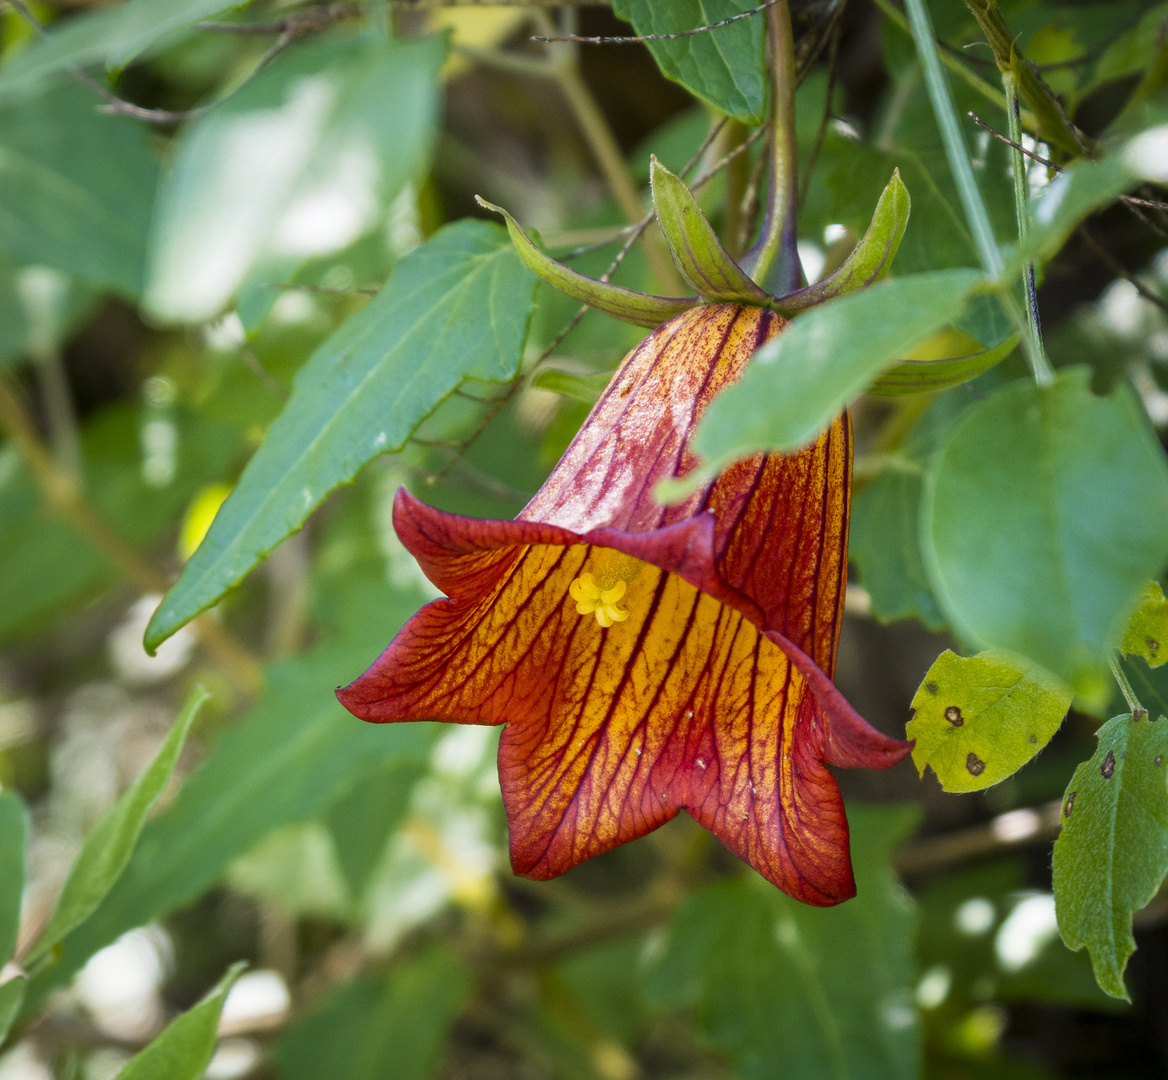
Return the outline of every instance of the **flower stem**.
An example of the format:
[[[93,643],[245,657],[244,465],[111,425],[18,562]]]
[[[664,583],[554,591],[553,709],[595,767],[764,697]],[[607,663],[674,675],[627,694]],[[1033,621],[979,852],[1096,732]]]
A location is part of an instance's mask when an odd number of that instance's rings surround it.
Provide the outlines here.
[[[797,224],[798,190],[795,115],[796,70],[792,27],[788,1],[783,1],[767,10],[768,35],[771,57],[772,90],[770,195],[762,242],[755,260],[749,271],[756,282],[769,292],[782,295],[798,288],[801,283],[801,272],[797,249]]]
[[[905,0],[909,20],[935,116],[977,253],[987,276],[998,282],[1003,272],[1003,259],[991,226],[987,210],[975,180],[966,144],[959,125],[951,89],[942,70],[931,20],[923,0]]]
[[[1004,76],[1008,74],[1014,79],[1016,92],[1019,88],[1034,112],[1037,123],[1034,130],[1041,133],[1049,142],[1072,155],[1086,152],[1082,139],[1069,120],[1058,100],[1030,62],[1018,52],[1016,35],[1012,33],[1002,17],[996,0],[965,0],[967,6],[976,19],[994,53],[995,59]]]
[[[1010,139],[1014,145],[1011,149],[1014,196],[1020,246],[1025,247],[1028,231],[1026,160],[1020,149],[1022,136],[1017,78],[1013,70],[1004,70],[1001,75],[1007,99],[1007,113]],[[1049,387],[1054,381],[1054,375],[1043,345],[1036,289],[1034,263],[1028,263],[1024,270],[1027,316],[1026,352],[1036,384]]]
[[[1130,684],[1122,668],[1117,655],[1113,653],[1109,658],[1110,668],[1133,717],[1136,718],[1142,715],[1147,715],[1147,710],[1143,707]]]
[[[1005,108],[1005,100],[1003,95],[995,86],[972,71],[958,58],[947,53],[941,53],[940,60],[955,74],[985,98],[1001,108]],[[912,31],[906,18],[889,0],[872,0],[875,5],[893,25],[911,37]],[[1022,114],[1028,128],[1036,130],[1038,125],[1032,113],[1026,111]]]
[[[732,257],[737,259],[741,254],[739,241],[743,228],[744,217],[743,208],[750,178],[751,163],[748,154],[739,154],[729,165],[726,172],[726,188],[722,234],[723,243]],[[718,151],[731,150],[742,144],[749,134],[749,129],[738,121],[730,120],[722,128],[720,136],[710,148],[715,157],[723,156]]]
[[[61,468],[41,439],[11,382],[0,374],[0,426],[20,452],[49,506],[67,521],[109,560],[127,580],[144,593],[166,593],[169,583],[132,547],[109,527],[83,495],[76,478]],[[203,615],[193,624],[202,642],[245,692],[253,693],[263,684],[260,663],[246,648],[232,638],[211,616]]]

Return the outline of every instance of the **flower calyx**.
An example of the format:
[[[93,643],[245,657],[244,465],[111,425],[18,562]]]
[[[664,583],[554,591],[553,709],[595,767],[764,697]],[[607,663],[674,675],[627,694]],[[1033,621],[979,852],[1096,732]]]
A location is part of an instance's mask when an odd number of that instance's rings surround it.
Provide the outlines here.
[[[908,223],[911,201],[897,169],[884,189],[865,234],[843,264],[825,279],[781,296],[772,296],[753,280],[747,270],[727,252],[686,183],[653,157],[651,161],[651,183],[655,212],[676,266],[698,295],[674,298],[650,295],[581,274],[549,257],[507,211],[478,197],[480,206],[503,215],[513,244],[522,261],[540,279],[560,291],[606,314],[641,327],[654,327],[690,308],[705,304],[732,303],[767,308],[789,317],[819,304],[874,284],[887,275]]]

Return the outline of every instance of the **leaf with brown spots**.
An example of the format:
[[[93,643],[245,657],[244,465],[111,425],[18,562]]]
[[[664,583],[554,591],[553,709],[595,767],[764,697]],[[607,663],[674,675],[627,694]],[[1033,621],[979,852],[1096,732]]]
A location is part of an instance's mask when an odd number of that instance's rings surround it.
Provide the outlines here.
[[[1061,723],[1071,703],[1071,692],[1046,672],[1006,653],[986,652],[966,659],[946,650],[933,664],[911,703],[917,713],[907,726],[907,736],[916,740],[912,758],[923,776],[926,765],[933,769],[945,790],[959,792],[979,790],[1001,781],[1021,767],[1045,746]]]
[[[1122,644],[1123,654],[1142,657],[1152,668],[1158,667],[1168,661],[1168,600],[1157,582],[1149,581],[1144,589],[1125,629]]]
[[[1075,950],[1087,946],[1100,988],[1114,997],[1129,998],[1123,980],[1124,968],[1136,945],[1131,932],[1131,916],[1155,896],[1168,870],[1168,788],[1162,763],[1168,748],[1168,719],[1150,720],[1146,714],[1123,714],[1108,721],[1098,731],[1099,746],[1092,758],[1077,767],[1064,800],[1062,830],[1054,846],[1053,884],[1059,928],[1066,945]]]

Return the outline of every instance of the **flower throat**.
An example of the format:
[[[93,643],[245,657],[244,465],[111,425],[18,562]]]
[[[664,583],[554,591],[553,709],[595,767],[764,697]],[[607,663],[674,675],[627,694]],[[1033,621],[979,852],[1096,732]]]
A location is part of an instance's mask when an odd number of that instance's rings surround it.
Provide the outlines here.
[[[589,559],[592,570],[581,574],[570,584],[569,593],[579,615],[594,614],[601,627],[606,628],[629,618],[629,611],[619,604],[630,585],[634,583],[644,566],[640,560],[610,548],[592,547]]]

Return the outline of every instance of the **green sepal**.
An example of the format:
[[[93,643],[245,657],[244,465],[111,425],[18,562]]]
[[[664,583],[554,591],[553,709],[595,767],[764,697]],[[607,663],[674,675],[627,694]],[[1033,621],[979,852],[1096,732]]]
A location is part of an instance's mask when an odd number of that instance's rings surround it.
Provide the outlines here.
[[[962,356],[929,360],[906,360],[885,373],[869,388],[868,393],[883,396],[895,396],[938,391],[970,381],[996,365],[1012,353],[1018,343],[1018,335],[1012,335],[993,348]]]
[[[868,229],[846,261],[834,272],[822,280],[774,300],[769,306],[783,315],[791,316],[831,299],[863,289],[878,282],[887,275],[905,232],[910,214],[911,200],[897,168],[883,191]]]
[[[532,380],[532,387],[549,390],[558,394],[592,405],[597,401],[611,380],[614,372],[609,371],[585,375],[578,375],[557,369],[545,368],[537,373]]]
[[[724,248],[693,195],[681,179],[651,156],[650,172],[653,198],[658,220],[678,269],[705,301],[743,303],[757,306],[769,306],[772,298],[752,280]]]
[[[504,217],[512,242],[522,262],[540,279],[559,291],[617,319],[642,327],[653,328],[696,305],[697,297],[669,298],[645,294],[585,276],[555,261],[538,248],[523,229],[507,211],[476,196],[479,205]]]

